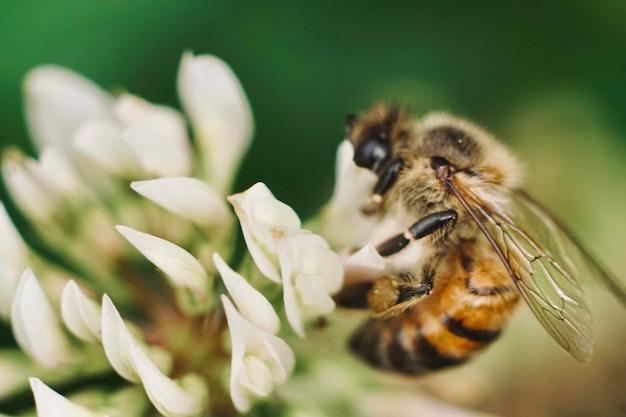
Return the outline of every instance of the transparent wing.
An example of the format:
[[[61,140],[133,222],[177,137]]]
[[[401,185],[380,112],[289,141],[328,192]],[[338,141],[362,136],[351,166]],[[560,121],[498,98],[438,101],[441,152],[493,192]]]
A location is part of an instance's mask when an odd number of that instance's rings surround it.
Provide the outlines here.
[[[499,247],[499,254],[512,277],[520,293],[538,320],[557,343],[576,359],[586,362],[591,359],[593,348],[590,313],[584,301],[580,284],[584,279],[593,278],[603,283],[626,305],[626,290],[600,267],[581,247],[548,213],[522,192],[514,194],[506,209],[471,197],[479,213],[486,219],[485,225],[495,244]]]

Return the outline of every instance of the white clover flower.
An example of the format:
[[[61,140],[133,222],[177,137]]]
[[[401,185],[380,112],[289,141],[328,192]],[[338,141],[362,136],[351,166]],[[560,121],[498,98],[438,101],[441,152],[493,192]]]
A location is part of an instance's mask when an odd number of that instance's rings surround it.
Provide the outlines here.
[[[263,182],[228,198],[238,218],[248,251],[240,263],[234,255],[235,217],[225,200],[241,157],[249,145],[254,123],[245,94],[229,67],[216,57],[183,55],[178,76],[179,94],[195,137],[190,141],[184,116],[173,108],[154,104],[128,93],[115,97],[83,77],[59,67],[47,66],[30,71],[25,81],[27,121],[41,152],[38,159],[28,158],[15,149],[5,154],[2,173],[13,201],[28,222],[40,248],[64,262],[58,266],[35,251],[30,255],[2,206],[0,229],[6,237],[0,244],[0,318],[8,321],[21,351],[0,352],[0,371],[5,370],[6,388],[0,382],[0,396],[25,389],[30,378],[38,415],[99,416],[152,415],[195,417],[225,409],[225,392],[234,407],[227,413],[246,412],[268,397],[281,401],[280,389],[295,370],[295,355],[287,340],[303,336],[306,322],[335,310],[333,296],[342,285],[342,266],[323,238],[301,228],[300,218],[288,205],[276,199]],[[96,376],[117,373],[127,384],[104,392]],[[64,392],[74,379],[88,377],[89,386],[76,388],[77,392]],[[291,328],[283,326],[275,308],[283,305]],[[9,371],[9,361],[24,371]],[[224,383],[225,372],[230,374],[230,383]],[[231,346],[223,345],[228,332]],[[120,401],[103,401],[105,395]]]
[[[343,140],[337,151],[335,176],[336,180],[332,197],[328,203],[322,210],[319,219],[319,232],[333,247],[342,248],[355,242],[361,242],[368,238],[377,221],[375,216],[366,216],[360,211],[360,207],[366,200],[374,186],[377,179],[376,175],[370,170],[358,166],[353,162],[354,148],[348,140]]]
[[[228,209],[225,200],[205,182],[193,177],[170,177],[166,178],[158,178],[151,180],[131,182],[131,188],[146,198],[167,210],[183,218],[211,231],[228,230],[232,225],[232,215]]]
[[[64,324],[73,335],[86,342],[100,342],[102,338],[100,306],[95,302],[87,297],[80,289],[74,280],[70,280],[66,285],[63,291],[61,305],[61,312]]]
[[[244,192],[232,195],[227,199],[233,206],[241,224],[242,232],[248,249],[256,264],[263,274],[275,282],[280,283],[282,279],[279,271],[278,254],[276,243],[272,235],[272,228],[278,228],[292,230],[299,229],[301,225],[300,219],[292,208],[276,199],[268,188],[262,183],[257,183]]]
[[[146,233],[140,232],[128,227],[119,225],[115,228],[151,262],[165,274],[176,293],[179,306],[188,313],[195,314],[203,313],[210,309],[213,303],[210,294],[211,279],[200,262],[184,249],[171,242]]]
[[[40,149],[46,145],[55,145],[65,149],[69,146],[73,134],[85,121],[103,119],[111,119],[113,115],[113,99],[109,94],[87,79],[73,72],[61,67],[46,64],[33,70],[25,77],[24,88],[26,108],[26,116],[31,134]]]
[[[304,337],[304,321],[309,320],[330,313],[336,305],[330,296],[338,292],[343,282],[343,272],[342,263],[338,255],[331,250],[325,240],[319,236],[304,230],[286,231],[274,227],[273,235],[277,245],[281,270],[286,314],[290,324],[299,336]]]
[[[226,287],[231,297],[235,303],[241,315],[248,321],[260,329],[272,334],[277,334],[280,328],[280,320],[271,304],[264,296],[239,274],[230,268],[216,252],[213,257],[215,265],[220,273]]]
[[[252,114],[247,98],[238,80],[226,63],[216,57],[207,55],[195,56],[188,52],[183,55],[179,69],[178,89],[181,102],[190,119],[194,133],[209,181],[218,191],[223,192],[229,188],[242,155],[247,149],[251,141],[254,125]]]
[[[333,252],[323,238],[299,227],[301,223],[299,217],[290,207],[276,199],[263,183],[257,183],[244,192],[228,197],[239,218],[248,249],[257,266],[268,278],[283,285],[285,310],[289,323],[299,336],[304,337],[304,322],[331,312],[336,306],[331,296],[338,292],[343,282],[343,271],[340,258]]]
[[[21,276],[23,271],[27,268],[28,263],[28,259],[26,247],[18,232],[13,225],[7,213],[4,205],[0,203],[0,237],[0,319],[8,320],[10,317],[11,304]]]
[[[80,417],[104,417],[104,414],[99,413],[92,411],[73,403],[47,386],[39,378],[30,378],[30,382],[37,406],[38,416],[43,417],[69,416]]]
[[[61,321],[49,301],[31,270],[27,269],[23,274],[13,300],[11,311],[11,323],[13,332],[20,347],[44,367],[52,368],[72,362],[74,355],[70,340],[61,327]]]
[[[253,399],[265,397],[271,394],[275,387],[284,383],[292,372],[295,364],[295,357],[289,345],[278,337],[257,327],[242,317],[232,303],[226,296],[221,296],[230,331],[232,350],[232,360],[230,380],[231,396],[236,408],[241,412],[246,412],[251,408]]]

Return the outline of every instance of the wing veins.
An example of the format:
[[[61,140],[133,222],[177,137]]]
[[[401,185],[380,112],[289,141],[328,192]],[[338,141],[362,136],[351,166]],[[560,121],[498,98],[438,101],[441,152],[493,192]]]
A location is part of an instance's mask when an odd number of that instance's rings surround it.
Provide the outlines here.
[[[576,359],[589,362],[592,353],[591,324],[591,317],[583,300],[578,283],[568,271],[530,235],[520,228],[510,215],[500,206],[487,203],[473,194],[458,188],[449,179],[443,182],[452,194],[456,197],[487,239],[504,265],[508,273],[532,312],[556,342]],[[551,218],[529,199],[525,199],[520,202],[528,205],[526,208],[536,220],[551,221],[543,225],[564,241],[555,241],[562,246],[556,250],[568,250],[562,245],[571,244],[579,253],[575,254],[591,265],[596,273],[603,271],[578,245]],[[502,234],[498,242],[477,215],[479,214]],[[566,282],[572,296],[560,288]],[[478,213],[469,205],[468,200],[475,204]],[[571,261],[569,267],[575,268],[572,272],[576,273],[575,266]],[[567,253],[563,253],[564,260],[567,264]],[[551,298],[545,291],[552,293]]]

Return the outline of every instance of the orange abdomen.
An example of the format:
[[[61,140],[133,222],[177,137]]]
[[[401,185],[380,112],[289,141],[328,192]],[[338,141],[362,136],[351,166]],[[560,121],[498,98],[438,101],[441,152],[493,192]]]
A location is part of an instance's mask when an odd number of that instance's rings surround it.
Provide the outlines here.
[[[351,339],[350,346],[355,353],[373,366],[407,374],[418,375],[462,363],[496,339],[513,312],[519,298],[517,291],[503,266],[495,256],[492,249],[483,245],[467,243],[450,252],[442,262],[442,266],[435,275],[433,291],[418,301],[408,301],[413,305],[402,312],[388,316],[373,317],[363,325]]]

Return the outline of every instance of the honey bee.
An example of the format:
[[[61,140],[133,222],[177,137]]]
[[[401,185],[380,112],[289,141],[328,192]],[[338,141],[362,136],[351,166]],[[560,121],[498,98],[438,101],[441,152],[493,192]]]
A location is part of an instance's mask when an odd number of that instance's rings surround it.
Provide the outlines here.
[[[396,273],[384,275],[369,283],[367,303],[374,314],[351,338],[350,347],[357,355],[373,366],[406,374],[419,375],[462,363],[497,339],[522,298],[545,329],[564,350],[577,360],[587,362],[592,357],[591,316],[583,298],[580,281],[584,277],[597,278],[626,305],[626,292],[619,282],[601,268],[544,209],[518,188],[521,178],[519,164],[510,152],[489,134],[470,122],[445,114],[430,114],[419,120],[412,119],[403,108],[377,103],[361,116],[349,116],[346,127],[347,137],[354,146],[354,163],[377,174],[377,181],[370,196],[360,209],[365,214],[402,213],[409,220],[407,229],[375,246],[379,254],[389,259],[400,255],[416,241],[428,249],[408,267]]]

